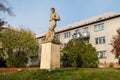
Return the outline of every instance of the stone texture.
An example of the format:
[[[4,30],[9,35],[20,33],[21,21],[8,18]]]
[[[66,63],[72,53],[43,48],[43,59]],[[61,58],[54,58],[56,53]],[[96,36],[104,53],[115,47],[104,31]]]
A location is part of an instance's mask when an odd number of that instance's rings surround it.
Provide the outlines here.
[[[52,42],[45,42],[47,43],[42,43],[42,49],[41,56],[41,60],[40,69],[53,69],[60,68],[60,45]]]

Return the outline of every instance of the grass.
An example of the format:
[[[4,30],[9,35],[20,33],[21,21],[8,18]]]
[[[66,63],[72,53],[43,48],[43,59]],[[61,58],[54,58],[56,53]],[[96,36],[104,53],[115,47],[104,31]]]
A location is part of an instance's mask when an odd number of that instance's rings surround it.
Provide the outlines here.
[[[0,76],[0,80],[120,80],[120,69],[110,68],[104,68],[102,69],[98,68],[81,68],[77,69],[72,69],[58,70],[50,71],[50,72],[46,70],[35,70],[37,71],[29,70],[23,70],[19,72],[9,73],[5,74],[1,73]]]

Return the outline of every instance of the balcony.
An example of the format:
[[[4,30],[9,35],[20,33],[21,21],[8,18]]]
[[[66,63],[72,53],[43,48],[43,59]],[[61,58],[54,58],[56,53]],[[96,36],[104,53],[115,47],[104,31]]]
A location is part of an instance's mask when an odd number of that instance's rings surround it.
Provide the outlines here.
[[[85,44],[88,44],[89,42],[90,37],[90,33],[88,32],[81,34],[80,32],[76,34],[75,32],[73,35],[72,35],[74,39],[78,39],[79,38],[84,40]]]
[[[78,38],[85,39],[89,39],[90,37],[90,33],[89,32],[83,33],[81,35],[80,31],[79,33],[75,33],[71,36],[73,36],[73,38]]]

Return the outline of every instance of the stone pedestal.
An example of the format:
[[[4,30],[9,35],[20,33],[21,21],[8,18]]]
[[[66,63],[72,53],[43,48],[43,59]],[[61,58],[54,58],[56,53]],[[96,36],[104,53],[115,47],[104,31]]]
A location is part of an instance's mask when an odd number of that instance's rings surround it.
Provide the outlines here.
[[[53,69],[60,68],[60,44],[58,43],[53,42],[49,41],[51,42],[44,42],[42,43],[42,47],[41,58],[40,69]]]

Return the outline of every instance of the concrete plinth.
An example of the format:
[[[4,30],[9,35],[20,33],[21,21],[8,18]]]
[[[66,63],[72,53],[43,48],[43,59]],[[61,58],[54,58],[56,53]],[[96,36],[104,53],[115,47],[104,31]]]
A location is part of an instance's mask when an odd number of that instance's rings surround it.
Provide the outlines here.
[[[44,42],[43,44],[42,42],[42,47],[41,58],[40,69],[53,69],[60,68],[60,44],[53,42]]]

